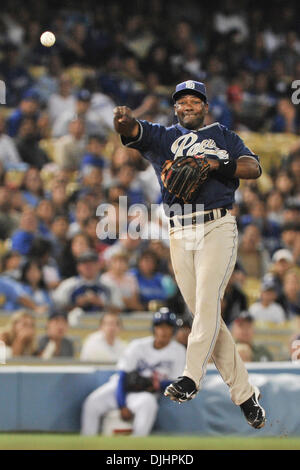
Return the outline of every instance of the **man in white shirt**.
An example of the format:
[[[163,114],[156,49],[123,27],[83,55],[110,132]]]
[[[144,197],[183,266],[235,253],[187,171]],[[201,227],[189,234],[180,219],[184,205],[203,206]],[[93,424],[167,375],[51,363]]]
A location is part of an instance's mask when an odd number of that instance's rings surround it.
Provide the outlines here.
[[[21,162],[21,159],[19,153],[13,140],[10,136],[5,133],[5,121],[4,117],[0,115],[0,161],[5,167],[11,165],[15,165]]]
[[[92,108],[92,95],[87,89],[83,89],[78,92],[76,104],[74,110],[67,110],[57,117],[53,124],[53,137],[60,137],[66,135],[68,131],[68,126],[71,121],[77,118],[79,118],[84,121],[86,132],[89,135],[99,134],[104,135],[113,128],[113,115],[111,115],[109,120],[106,115],[99,112],[99,110]]]
[[[266,281],[262,284],[261,291],[261,296],[259,301],[251,305],[249,309],[250,313],[256,321],[263,321],[275,323],[281,323],[286,320],[286,316],[284,311],[281,305],[275,301],[277,297],[276,286],[272,281]]]
[[[122,328],[122,323],[120,317],[116,314],[108,312],[104,314],[100,321],[99,330],[91,334],[85,339],[80,356],[80,360],[84,361],[99,362],[117,362],[121,357],[127,345],[127,344],[118,337]]]
[[[59,93],[52,93],[48,101],[48,110],[50,117],[52,123],[63,113],[67,111],[75,113],[76,102],[76,98],[72,93],[72,82],[70,78],[65,74],[60,76],[59,85]]]

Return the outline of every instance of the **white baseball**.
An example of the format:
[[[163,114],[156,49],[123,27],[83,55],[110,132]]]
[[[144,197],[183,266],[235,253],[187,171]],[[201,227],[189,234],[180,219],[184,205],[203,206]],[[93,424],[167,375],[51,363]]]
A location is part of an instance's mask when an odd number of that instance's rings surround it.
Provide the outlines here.
[[[43,33],[40,38],[41,44],[46,47],[50,47],[54,45],[56,39],[55,36],[52,32],[48,31],[47,31]]]

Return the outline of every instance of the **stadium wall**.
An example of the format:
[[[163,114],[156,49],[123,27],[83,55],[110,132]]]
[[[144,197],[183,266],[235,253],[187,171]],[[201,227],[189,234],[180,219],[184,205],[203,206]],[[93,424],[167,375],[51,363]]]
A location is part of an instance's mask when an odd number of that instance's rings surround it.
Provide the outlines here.
[[[227,387],[223,382],[213,365],[209,365],[202,391],[193,401],[180,406],[161,396],[160,408],[153,432],[162,433],[216,435],[283,436],[295,436],[300,435],[299,399],[300,395],[300,363],[253,363],[247,365],[252,383],[260,387],[262,395],[261,403],[266,409],[268,420],[266,426],[257,432],[246,423],[239,408],[232,404]],[[78,432],[80,428],[80,414],[83,401],[90,392],[107,381],[114,371],[110,368],[82,366],[0,366],[0,431]]]

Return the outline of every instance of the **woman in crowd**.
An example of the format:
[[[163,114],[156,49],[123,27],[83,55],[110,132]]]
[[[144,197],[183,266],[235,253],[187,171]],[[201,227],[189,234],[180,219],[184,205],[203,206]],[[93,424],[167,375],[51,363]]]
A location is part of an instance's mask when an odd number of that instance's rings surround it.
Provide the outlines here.
[[[44,280],[43,273],[42,269],[38,261],[33,259],[29,259],[23,266],[20,280],[24,289],[28,296],[32,298],[37,305],[47,305],[49,309],[54,305],[49,294],[46,284]]]
[[[7,325],[0,330],[0,340],[4,342],[6,346],[6,358],[21,356],[34,356],[37,350],[36,345],[35,318],[30,313],[24,310],[25,311],[19,311],[12,315]]]

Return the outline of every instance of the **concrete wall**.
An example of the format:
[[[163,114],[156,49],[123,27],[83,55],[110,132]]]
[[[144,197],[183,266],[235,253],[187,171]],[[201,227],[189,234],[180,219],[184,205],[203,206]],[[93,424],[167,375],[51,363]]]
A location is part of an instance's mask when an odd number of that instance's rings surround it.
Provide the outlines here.
[[[153,432],[172,433],[194,433],[208,435],[236,434],[243,435],[300,435],[300,415],[299,411],[300,395],[300,364],[287,363],[247,364],[252,383],[260,387],[262,394],[261,402],[266,409],[268,420],[265,428],[259,431],[253,430],[246,422],[241,413],[240,408],[234,405],[230,398],[227,386],[224,384],[214,366],[209,366],[202,390],[192,402],[181,405],[172,402],[164,397],[160,398],[160,408]],[[80,415],[82,402],[89,393],[107,381],[114,371],[97,367],[79,366],[0,366],[0,431],[78,432],[80,428]]]

